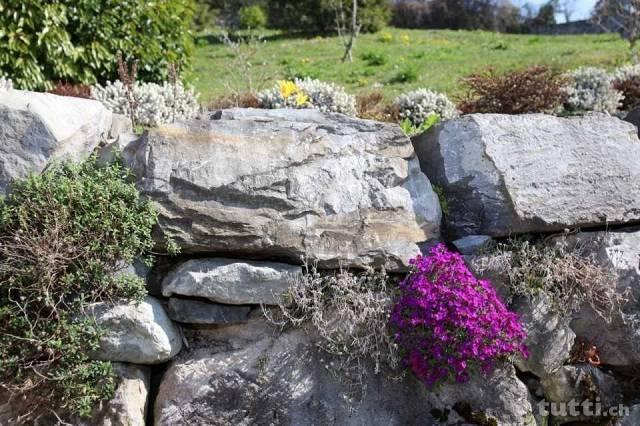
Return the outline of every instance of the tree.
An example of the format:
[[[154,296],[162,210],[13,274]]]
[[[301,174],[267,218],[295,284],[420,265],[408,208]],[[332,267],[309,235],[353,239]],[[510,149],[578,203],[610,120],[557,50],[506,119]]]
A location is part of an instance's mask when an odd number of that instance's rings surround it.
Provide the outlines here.
[[[566,21],[564,22],[571,22],[571,17],[575,11],[576,4],[576,0],[558,0],[556,6],[556,12],[561,13]]]
[[[268,12],[270,28],[281,29],[288,32],[297,31],[313,34],[330,34],[336,30],[335,20],[335,13],[337,0],[298,0],[294,2],[290,0],[265,0],[265,7]],[[391,10],[388,0],[358,0],[357,8],[360,27],[360,32],[365,33],[375,32],[383,28],[389,22],[391,15]],[[350,21],[351,0],[344,0],[346,20]]]
[[[638,62],[638,53],[636,49],[638,40],[640,39],[640,0],[599,0],[594,10],[593,21],[607,31],[614,31],[618,32],[628,41],[634,62]]]
[[[534,19],[534,26],[542,27],[543,26],[551,26],[556,24],[555,13],[554,1],[552,0],[540,7],[537,15]]]
[[[336,29],[340,38],[344,45],[345,51],[341,62],[345,62],[348,58],[350,62],[353,60],[352,53],[356,39],[360,31],[361,26],[358,20],[358,0],[352,0],[351,9],[349,15],[351,16],[347,16],[347,5],[344,4],[343,0],[334,0],[333,4],[336,16]]]

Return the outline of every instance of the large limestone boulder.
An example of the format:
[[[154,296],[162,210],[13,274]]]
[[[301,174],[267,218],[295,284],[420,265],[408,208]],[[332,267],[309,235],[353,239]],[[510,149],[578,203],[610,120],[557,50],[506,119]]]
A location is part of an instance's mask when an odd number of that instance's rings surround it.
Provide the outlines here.
[[[631,366],[640,365],[640,229],[633,228],[616,232],[606,232],[580,233],[567,237],[564,243],[570,246],[579,246],[589,254],[593,254],[602,266],[614,272],[616,276],[616,291],[620,293],[629,292],[629,300],[623,307],[621,312],[614,313],[609,323],[605,320],[590,307],[586,306],[575,315],[571,323],[571,327],[579,337],[585,338],[597,345],[600,357],[603,363],[615,366]]]
[[[140,146],[132,166],[138,176],[142,192],[156,202],[160,216],[160,233],[172,236],[186,253],[213,252],[230,257],[242,255],[299,262],[302,254],[324,267],[379,265],[384,265],[389,270],[405,269],[408,259],[419,253],[418,244],[438,238],[441,213],[437,197],[419,166],[410,142],[397,126],[311,110],[271,110],[233,109],[214,113],[202,119],[151,129]]]
[[[302,273],[302,267],[275,262],[246,261],[230,259],[212,258],[208,259],[192,259],[180,265],[165,277],[162,284],[162,294],[167,297],[173,294],[206,298],[215,302],[235,305],[252,304],[278,304],[291,285],[294,279]]]
[[[474,114],[448,121],[413,140],[422,168],[433,184],[441,187],[449,208],[446,218],[447,231],[458,237],[477,234],[496,236],[507,236],[511,234],[560,230],[566,228],[595,226],[640,221],[640,143],[635,126],[613,117],[597,114],[574,118],[562,118],[539,114],[516,115]]]
[[[7,90],[0,92],[0,160],[0,193],[5,193],[11,180],[25,176],[30,172],[40,172],[51,160],[62,158],[79,159],[88,156],[100,142],[108,137],[112,123],[112,113],[97,101],[71,97],[66,97],[49,94],[15,90]]]
[[[174,360],[162,379],[155,403],[154,416],[156,426],[191,423],[213,425],[242,424],[257,424],[376,425],[462,424],[462,416],[453,407],[468,406],[472,412],[495,418],[502,424],[522,425],[533,424],[527,388],[517,379],[513,367],[500,369],[490,378],[477,377],[469,384],[444,386],[436,392],[429,392],[409,374],[397,379],[398,372],[383,371],[379,376],[371,374],[365,378],[366,391],[362,397],[354,396],[358,392],[334,376],[330,357],[316,349],[313,338],[305,330],[298,329],[279,334],[254,315],[247,326],[231,326],[199,332],[190,353],[184,353]]]
[[[105,335],[101,339],[100,349],[93,355],[95,359],[143,364],[156,364],[165,362],[180,352],[182,345],[182,339],[179,331],[167,315],[161,303],[153,297],[147,296],[140,304],[120,304],[98,303],[91,306],[90,314],[105,331]]]

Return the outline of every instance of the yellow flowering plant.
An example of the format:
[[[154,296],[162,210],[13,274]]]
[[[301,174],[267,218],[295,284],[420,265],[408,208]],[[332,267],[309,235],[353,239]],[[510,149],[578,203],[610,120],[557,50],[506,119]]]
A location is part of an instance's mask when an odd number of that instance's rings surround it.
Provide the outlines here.
[[[295,109],[307,108],[316,109],[325,112],[335,112],[350,115],[355,115],[356,109],[356,102],[354,96],[346,93],[343,88],[327,82],[306,78],[308,79],[282,80],[278,81],[274,87],[261,91],[258,95],[261,107],[270,109],[283,108],[297,108]]]
[[[285,99],[287,99],[292,96],[296,94],[299,90],[295,82],[291,81],[282,80],[278,82],[278,84],[281,96]]]

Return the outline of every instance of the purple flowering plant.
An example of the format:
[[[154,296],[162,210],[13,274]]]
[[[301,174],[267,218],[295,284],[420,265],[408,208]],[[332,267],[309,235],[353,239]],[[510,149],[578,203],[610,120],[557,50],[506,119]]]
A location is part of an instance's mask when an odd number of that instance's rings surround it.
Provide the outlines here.
[[[389,324],[396,342],[400,348],[404,365],[430,388],[448,381],[466,382],[476,370],[488,375],[493,370],[496,361],[520,354],[526,358],[528,354],[525,344],[526,334],[516,314],[509,311],[489,281],[475,278],[459,254],[450,252],[442,243],[432,248],[428,256],[418,256],[410,261],[413,269],[400,285],[398,298],[392,310]]]

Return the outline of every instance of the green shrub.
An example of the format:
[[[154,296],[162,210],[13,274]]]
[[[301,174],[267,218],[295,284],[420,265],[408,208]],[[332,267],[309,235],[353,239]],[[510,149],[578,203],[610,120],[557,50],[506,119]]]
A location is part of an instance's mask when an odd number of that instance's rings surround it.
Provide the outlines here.
[[[418,68],[412,64],[408,64],[397,70],[397,72],[392,77],[389,82],[392,84],[399,84],[415,82],[418,78]]]
[[[149,202],[140,198],[129,173],[118,163],[100,167],[93,158],[80,164],[64,163],[53,166],[40,175],[33,175],[13,183],[10,193],[0,204],[0,330],[0,385],[18,397],[22,396],[40,411],[50,409],[68,414],[89,415],[97,402],[111,396],[116,385],[110,363],[90,359],[89,352],[97,348],[102,331],[91,316],[83,314],[90,303],[101,301],[140,301],[146,293],[143,280],[120,272],[125,265],[152,249],[151,229],[157,220],[157,213]]]
[[[193,0],[158,0],[154,2],[143,0],[59,0],[55,2],[44,2],[40,0],[7,0],[0,3],[0,74],[11,78],[16,86],[22,89],[51,90],[54,81],[61,80],[84,84],[102,83],[116,78],[116,53],[121,52],[126,58],[139,60],[139,78],[146,81],[160,81],[166,79],[167,62],[175,63],[182,69],[188,66],[192,45],[191,34],[189,30],[194,9]]]
[[[238,14],[241,27],[245,28],[256,29],[265,28],[267,21],[267,17],[265,13],[261,7],[257,5],[252,6],[247,6],[240,9]]]
[[[369,66],[381,66],[386,64],[388,60],[386,56],[383,53],[375,51],[369,51],[362,54],[361,57]]]

